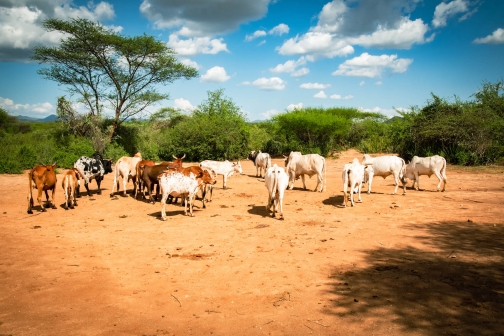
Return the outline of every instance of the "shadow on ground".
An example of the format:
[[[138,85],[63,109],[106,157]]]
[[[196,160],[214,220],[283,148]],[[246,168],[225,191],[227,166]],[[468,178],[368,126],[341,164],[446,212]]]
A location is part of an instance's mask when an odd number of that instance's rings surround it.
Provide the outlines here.
[[[418,333],[430,335],[504,335],[504,226],[498,225],[462,222],[442,222],[426,225],[407,225],[406,229],[411,229],[420,244],[426,247],[382,248],[362,251],[369,266],[365,268],[353,268],[349,266],[336,267],[332,271],[327,295],[332,303],[326,306],[325,313],[341,318],[353,320],[357,323],[367,319],[386,324],[394,323],[403,333]]]

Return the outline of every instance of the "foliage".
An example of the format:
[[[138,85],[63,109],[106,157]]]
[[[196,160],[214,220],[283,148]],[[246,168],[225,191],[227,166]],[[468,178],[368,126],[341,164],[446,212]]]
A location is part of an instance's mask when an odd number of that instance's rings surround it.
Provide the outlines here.
[[[293,151],[300,151],[304,153],[318,153],[325,156],[332,150],[345,147],[348,137],[350,133],[353,120],[358,120],[366,118],[380,118],[381,115],[374,113],[362,112],[354,108],[304,108],[285,113],[273,117],[273,122],[278,124],[279,131],[276,135],[275,140],[280,143],[284,143],[282,151],[286,153]]]
[[[124,36],[97,23],[81,18],[77,18],[66,21],[52,18],[44,21],[43,26],[46,31],[63,33],[65,37],[57,47],[36,47],[32,59],[50,66],[37,72],[45,78],[66,86],[70,94],[78,96],[78,102],[84,104],[89,111],[89,115],[100,117],[105,108],[112,110],[114,114],[109,136],[111,140],[117,127],[127,119],[142,112],[149,106],[161,100],[168,98],[168,94],[159,93],[156,89],[156,85],[165,85],[183,77],[187,79],[197,76],[197,70],[177,61],[174,51],[161,41],[157,41],[154,37],[146,35],[130,37]]]
[[[229,98],[224,95],[223,90],[207,91],[208,97],[193,113],[191,117],[175,125],[168,134],[167,145],[165,149],[172,154],[178,156],[185,153],[187,158],[186,160],[199,161],[207,159],[218,160],[235,160],[246,156],[248,147],[248,134],[246,126],[245,118],[239,107]]]
[[[25,133],[30,132],[31,128],[29,124],[25,122],[21,122],[14,116],[9,115],[6,109],[0,108],[0,137],[5,136],[5,133]]]

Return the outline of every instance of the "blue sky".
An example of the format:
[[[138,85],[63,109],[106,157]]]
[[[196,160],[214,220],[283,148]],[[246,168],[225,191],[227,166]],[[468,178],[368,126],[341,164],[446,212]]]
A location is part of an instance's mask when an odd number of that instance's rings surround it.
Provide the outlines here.
[[[38,45],[57,45],[60,35],[43,31],[40,27],[43,20],[52,17],[62,18],[83,17],[96,21],[125,35],[150,34],[177,51],[179,60],[198,68],[200,77],[189,80],[179,80],[158,90],[171,94],[169,99],[153,107],[152,111],[165,106],[175,107],[188,112],[206,99],[208,90],[222,89],[246,113],[249,120],[262,120],[297,107],[354,107],[393,116],[395,111],[424,105],[432,93],[444,98],[458,97],[465,101],[482,86],[483,81],[496,82],[504,79],[504,0],[338,0],[329,1],[311,0],[141,0],[137,1],[1,0],[0,5],[0,106],[12,114],[42,118],[55,113],[57,98],[67,94],[64,87],[43,79],[36,72],[40,65],[29,61],[32,48]]]

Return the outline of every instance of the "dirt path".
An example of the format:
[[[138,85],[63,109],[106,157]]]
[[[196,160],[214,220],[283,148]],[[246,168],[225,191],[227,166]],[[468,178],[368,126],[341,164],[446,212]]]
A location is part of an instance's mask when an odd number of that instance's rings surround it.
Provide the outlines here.
[[[302,191],[302,181],[296,181],[294,190],[286,192],[284,203],[285,221],[269,218],[265,208],[267,194],[264,182],[256,178],[253,163],[243,161],[244,175],[230,177],[227,190],[222,190],[222,178],[216,185],[213,201],[204,210],[196,200],[195,218],[185,217],[181,205],[167,205],[168,221],[160,221],[161,204],[152,205],[130,197],[109,198],[113,175],[106,176],[102,195],[83,196],[75,210],[64,211],[61,186],[57,191],[58,209],[26,214],[27,175],[0,175],[0,331],[0,335],[385,335],[504,335],[504,208],[504,172],[472,173],[447,167],[448,183],[446,193],[435,192],[436,178],[422,177],[420,193],[409,188],[407,196],[391,195],[393,179],[375,178],[372,195],[363,194],[363,203],[353,208],[342,208],[342,165],[363,154],[348,150],[335,160],[327,159],[327,192]],[[314,189],[317,179],[307,179],[308,188]]]

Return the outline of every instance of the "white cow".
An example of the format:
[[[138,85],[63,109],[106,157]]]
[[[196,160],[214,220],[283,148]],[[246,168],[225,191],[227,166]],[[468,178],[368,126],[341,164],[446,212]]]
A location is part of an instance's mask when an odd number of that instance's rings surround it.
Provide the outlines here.
[[[276,163],[274,166],[267,169],[265,173],[265,184],[268,191],[268,202],[266,208],[269,211],[272,205],[273,207],[273,212],[272,216],[275,217],[275,213],[279,210],[280,214],[280,220],[284,220],[283,213],[283,201],[284,193],[288,186],[289,182],[289,178],[285,171],[283,167],[278,167]]]
[[[385,179],[387,176],[392,175],[394,176],[395,186],[394,192],[391,194],[396,194],[399,184],[399,182],[403,180],[403,176],[405,171],[406,164],[402,158],[395,156],[382,156],[374,158],[367,154],[364,154],[362,165],[368,166],[369,181],[368,188],[368,195],[371,191],[373,176],[381,176]],[[403,195],[407,194],[406,193],[406,184],[403,182]]]
[[[294,186],[294,182],[300,175],[302,180],[304,189],[306,190],[305,179],[304,174],[309,175],[310,179],[313,175],[317,175],[317,184],[314,190],[320,192],[325,191],[326,169],[325,159],[321,156],[317,154],[307,154],[303,155],[299,152],[291,152],[288,157],[284,156],[286,171],[289,177],[289,189],[292,190]],[[319,185],[321,190],[317,190]]]
[[[260,151],[251,151],[248,156],[248,160],[249,159],[253,162],[256,167],[256,176],[262,177],[262,173],[264,168],[264,173],[266,173],[266,171],[270,166],[271,168],[271,158],[269,154],[267,153],[263,153],[259,150]]]
[[[115,167],[115,171],[113,184],[112,189],[110,194],[111,198],[114,194],[115,189],[117,186],[117,191],[119,191],[119,180],[122,176],[123,184],[123,195],[126,196],[126,189],[127,183],[131,178],[133,181],[134,189],[136,189],[136,169],[137,163],[141,161],[142,157],[140,151],[132,157],[122,157],[117,160]]]
[[[347,188],[350,187],[350,194],[351,206],[354,207],[354,192],[358,192],[358,202],[362,203],[361,195],[362,183],[366,182],[368,175],[367,168],[363,165],[360,164],[357,158],[354,158],[352,162],[353,163],[345,164],[342,174],[344,197],[343,203],[342,205],[346,208],[348,199],[347,194]]]
[[[428,175],[430,179],[433,174],[438,178],[439,182],[437,186],[437,191],[439,191],[442,182],[444,182],[442,192],[444,192],[446,187],[447,180],[446,173],[446,161],[444,157],[437,155],[427,157],[422,157],[414,156],[412,160],[406,167],[406,172],[404,178],[413,179],[413,188],[416,182],[416,190],[419,190],[419,175]],[[403,183],[407,183],[404,180]]]
[[[229,162],[228,160],[224,161],[219,161],[205,160],[200,163],[200,167],[204,169],[210,169],[214,171],[218,175],[223,175],[223,189],[227,189],[226,182],[227,184],[227,179],[231,176],[236,172],[243,175],[243,171],[240,162]]]
[[[183,197],[185,201],[185,207],[184,212],[187,216],[187,205],[189,202],[190,216],[193,217],[193,210],[192,212],[194,198],[199,188],[200,183],[196,178],[196,176],[191,172],[189,176],[185,176],[182,172],[168,172],[161,174],[158,178],[162,196],[161,205],[162,203],[161,215],[162,219],[166,221],[166,201],[169,195],[176,197]]]

